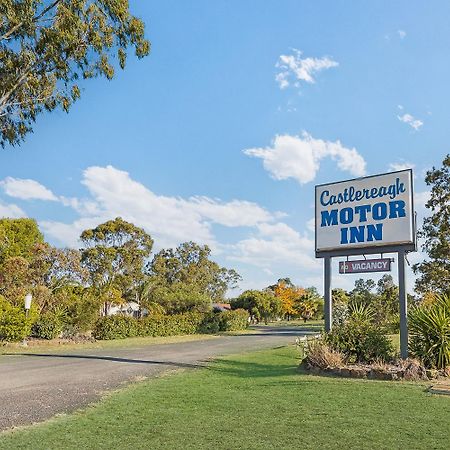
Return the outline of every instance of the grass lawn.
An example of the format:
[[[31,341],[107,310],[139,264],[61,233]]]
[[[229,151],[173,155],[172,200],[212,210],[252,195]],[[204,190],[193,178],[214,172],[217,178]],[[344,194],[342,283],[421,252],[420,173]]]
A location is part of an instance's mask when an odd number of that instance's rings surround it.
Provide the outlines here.
[[[342,379],[313,376],[297,372],[297,355],[294,346],[222,358],[205,369],[181,372],[133,385],[109,396],[97,405],[71,415],[59,417],[47,423],[3,434],[0,438],[0,449],[247,449],[443,449],[449,449],[450,398],[434,396],[425,392],[426,386],[422,384]]]
[[[32,343],[28,346],[24,347],[19,343],[9,343],[0,347],[0,355],[16,353],[33,353],[39,351],[46,351],[54,352],[71,350],[76,349],[98,349],[121,348],[146,346],[154,344],[165,344],[195,341],[213,339],[218,337],[218,335],[195,334],[195,335],[172,336],[158,337],[137,337],[122,339],[97,341],[93,342],[86,342],[72,343],[69,341],[62,343],[50,340],[46,341],[43,340],[38,343]]]
[[[284,320],[275,322],[271,322],[266,326],[277,327],[297,327],[303,329],[315,331],[319,332],[324,330],[324,320],[308,320],[306,323],[302,320],[295,319],[290,321]],[[259,325],[264,325],[263,323]]]

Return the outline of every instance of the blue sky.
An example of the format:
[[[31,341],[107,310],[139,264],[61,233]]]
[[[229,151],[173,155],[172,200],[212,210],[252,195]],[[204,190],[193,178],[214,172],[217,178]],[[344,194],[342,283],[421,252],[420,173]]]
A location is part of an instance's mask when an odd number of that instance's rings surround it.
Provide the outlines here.
[[[36,217],[48,240],[55,244],[77,246],[77,236],[86,228],[119,215],[145,228],[154,238],[157,249],[190,240],[210,244],[215,259],[225,266],[236,268],[243,276],[242,288],[261,288],[287,275],[299,285],[321,285],[321,261],[315,260],[312,228],[314,184],[388,171],[400,167],[414,167],[418,211],[421,216],[427,195],[423,172],[440,162],[449,150],[447,142],[450,59],[448,55],[450,3],[446,2],[392,1],[369,2],[327,1],[129,1],[133,12],[146,21],[147,35],[153,44],[150,56],[140,61],[130,57],[127,69],[110,82],[100,78],[84,83],[82,97],[68,115],[60,111],[38,117],[33,133],[20,148],[8,148],[0,153],[0,215]],[[350,287],[355,277],[334,277],[334,286]],[[414,262],[422,257],[419,253],[409,257]]]

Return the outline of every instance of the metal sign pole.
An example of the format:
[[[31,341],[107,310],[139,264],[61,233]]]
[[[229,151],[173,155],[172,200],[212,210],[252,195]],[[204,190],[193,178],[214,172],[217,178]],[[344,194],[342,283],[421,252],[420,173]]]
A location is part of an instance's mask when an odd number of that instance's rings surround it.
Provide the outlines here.
[[[331,279],[331,257],[325,257],[324,260],[324,305],[325,327],[325,331],[327,332],[331,331],[332,325],[332,302]]]
[[[407,301],[406,282],[405,259],[405,251],[401,249],[398,253],[398,265],[399,287],[400,320],[400,351],[402,359],[408,358],[408,335],[407,312]]]

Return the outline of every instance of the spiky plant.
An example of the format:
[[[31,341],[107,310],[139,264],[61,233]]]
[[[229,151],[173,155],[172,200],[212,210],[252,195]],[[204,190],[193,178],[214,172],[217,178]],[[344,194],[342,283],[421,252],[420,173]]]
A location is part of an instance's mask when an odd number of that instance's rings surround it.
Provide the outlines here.
[[[409,326],[410,340],[409,345],[412,355],[421,359],[426,366],[440,369],[444,369],[450,366],[450,296],[443,296],[436,296],[436,301],[429,305],[418,306],[411,311],[409,317]]]

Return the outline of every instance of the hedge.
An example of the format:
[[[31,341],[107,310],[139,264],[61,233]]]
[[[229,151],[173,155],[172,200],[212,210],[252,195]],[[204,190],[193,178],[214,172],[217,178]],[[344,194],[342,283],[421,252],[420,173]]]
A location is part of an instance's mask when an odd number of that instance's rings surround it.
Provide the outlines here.
[[[43,313],[39,318],[33,326],[31,331],[33,336],[38,338],[50,340],[56,338],[60,336],[63,330],[63,324],[59,317],[52,313]]]
[[[100,318],[96,323],[93,332],[94,338],[101,340],[121,339],[129,337],[144,336],[163,336],[186,335],[201,333],[215,333],[219,331],[232,331],[246,328],[248,324],[248,312],[241,310],[229,311],[216,314],[203,314],[195,312],[181,314],[167,315],[154,315],[139,319],[121,315],[107,316]]]
[[[7,341],[11,342],[20,341],[30,334],[32,324],[35,316],[34,311],[27,317],[23,308],[17,307],[12,305],[1,296],[0,297],[0,341]]]
[[[230,311],[226,311],[219,313],[219,327],[220,331],[237,331],[242,330],[248,327],[249,314],[246,310],[242,309],[237,309]]]

